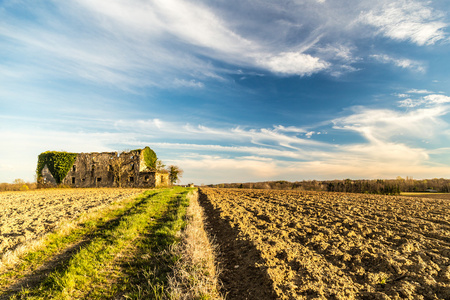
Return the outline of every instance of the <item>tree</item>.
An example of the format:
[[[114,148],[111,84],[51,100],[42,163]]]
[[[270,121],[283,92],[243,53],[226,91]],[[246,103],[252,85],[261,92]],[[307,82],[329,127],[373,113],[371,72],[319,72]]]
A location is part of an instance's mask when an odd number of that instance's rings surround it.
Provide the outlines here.
[[[184,171],[180,168],[179,167],[174,165],[170,165],[168,168],[169,174],[169,179],[171,183],[172,184],[173,184],[180,181],[180,177],[181,178]]]
[[[25,183],[26,182],[22,179],[15,179],[13,182],[13,184],[20,186],[24,185]]]
[[[118,157],[114,157],[111,161],[111,170],[113,173],[114,178],[114,182],[117,184],[118,182],[118,186],[121,187],[122,180],[122,176],[124,173],[126,169],[126,167],[124,164],[124,160],[123,156],[116,156]]]
[[[164,164],[163,163],[161,160],[157,159],[156,163],[155,168],[157,171],[160,171],[164,170],[164,169],[166,165]]]

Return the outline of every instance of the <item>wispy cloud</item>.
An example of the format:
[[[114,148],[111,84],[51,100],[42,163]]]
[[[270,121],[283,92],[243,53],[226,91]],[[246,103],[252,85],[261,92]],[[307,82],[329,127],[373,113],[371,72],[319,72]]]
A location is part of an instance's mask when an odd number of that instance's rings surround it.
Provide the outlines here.
[[[387,1],[383,3],[377,8],[361,14],[360,21],[378,28],[379,33],[393,39],[403,41],[411,41],[421,46],[426,45],[431,45],[446,38],[446,34],[444,29],[449,25],[442,21],[443,14],[434,10],[428,6],[429,2],[400,0],[402,1]]]
[[[325,145],[324,143],[304,138],[297,136],[307,132],[304,129],[295,127],[274,126],[273,128],[261,128],[257,129],[251,128],[236,127],[228,128],[214,128],[201,125],[195,125],[162,121],[158,119],[152,119],[150,120],[120,120],[115,122],[114,127],[120,131],[133,131],[142,134],[156,130],[162,135],[166,135],[170,134],[171,138],[186,140],[203,141],[208,140],[221,141],[221,143],[234,142],[246,143],[274,148],[280,147],[285,148],[296,149],[305,146],[312,146],[319,147]]]
[[[3,169],[11,168],[7,163],[19,157],[25,162],[23,168],[32,174],[36,158],[40,152],[51,149],[77,152],[96,151],[108,151],[120,149],[130,149],[149,145],[156,150],[162,160],[170,164],[179,164],[186,172],[186,181],[208,182],[241,181],[251,178],[252,180],[285,179],[293,180],[308,179],[329,179],[346,177],[359,178],[393,177],[406,174],[417,178],[435,172],[433,176],[444,176],[445,168],[443,164],[432,160],[432,156],[442,153],[440,145],[449,138],[449,124],[444,118],[450,111],[450,97],[438,94],[433,94],[422,97],[428,104],[421,108],[413,106],[406,111],[357,107],[345,116],[330,120],[326,136],[317,134],[323,132],[324,122],[320,125],[323,129],[277,125],[270,128],[216,127],[165,121],[160,119],[136,120],[103,120],[102,128],[110,128],[110,132],[88,132],[78,131],[38,129],[28,133],[22,129],[9,128],[2,132],[2,138],[5,142],[3,149],[13,148],[26,150],[15,152],[16,158],[4,151],[0,151],[0,164]],[[339,143],[333,142],[334,137],[346,132],[353,132],[366,140],[350,143]],[[317,140],[319,136],[329,142]],[[35,119],[36,124],[45,120]]]
[[[399,40],[410,40],[420,45],[430,45],[446,37],[445,28],[447,24],[440,20],[442,14],[425,3],[412,1],[383,2],[382,6],[372,1],[364,1],[350,8],[345,1],[312,1],[306,6],[299,3],[284,4],[261,1],[260,5],[240,4],[243,12],[252,11],[251,18],[241,18],[225,11],[228,4],[214,5],[205,1],[194,2],[178,0],[156,1],[123,0],[99,1],[75,0],[60,2],[51,2],[43,9],[38,4],[30,3],[23,7],[34,21],[25,21],[18,15],[8,13],[9,7],[0,12],[1,23],[0,35],[14,42],[7,45],[12,64],[0,72],[8,76],[16,76],[31,70],[28,74],[32,76],[36,74],[74,79],[131,90],[152,86],[166,88],[185,86],[193,88],[205,87],[208,80],[222,80],[229,70],[222,63],[234,66],[255,68],[283,76],[306,76],[320,72],[328,72],[335,76],[359,70],[352,65],[362,59],[354,42],[358,31],[356,24],[364,23],[374,26],[382,35]],[[416,61],[383,56],[378,59],[384,63],[389,62],[403,68],[424,72],[424,66]],[[357,14],[363,9],[367,12],[362,15]]]
[[[413,60],[404,58],[395,58],[385,54],[374,54],[376,55],[371,55],[371,57],[380,62],[385,63],[389,63],[401,68],[408,69],[418,72],[425,72],[426,70],[423,63],[418,61]]]
[[[405,93],[414,94],[432,94],[433,92],[428,90],[422,89],[413,89],[409,90]]]
[[[233,64],[248,66],[259,67],[276,73],[292,75],[305,75],[321,71],[327,67],[327,63],[322,61],[318,58],[304,53],[308,47],[292,52],[280,52],[250,37],[246,37],[238,32],[230,29],[229,24],[217,15],[205,5],[185,1],[175,0],[160,2],[148,2],[144,7],[140,1],[129,1],[125,2],[117,0],[105,2],[99,1],[95,2],[80,0],[79,3],[98,14],[106,15],[115,25],[118,21],[134,34],[138,27],[148,39],[165,40],[165,34],[172,39],[166,42],[176,48],[176,44],[191,48],[191,56],[204,55]]]
[[[432,51],[447,40],[448,17],[439,8],[439,3],[427,1],[317,0],[295,1],[209,1],[73,0],[48,2],[8,1],[0,4],[0,70],[2,114],[9,116],[1,120],[0,169],[10,170],[12,161],[27,162],[27,173],[33,173],[37,154],[48,149],[75,151],[106,151],[153,144],[165,159],[178,163],[200,178],[203,168],[220,182],[223,174],[259,179],[281,177],[295,179],[307,172],[311,178],[350,176],[388,176],[398,170],[414,172],[433,170],[442,174],[439,163],[432,157],[448,139],[449,97],[424,82],[421,89],[412,89],[399,93],[395,108],[354,107],[348,111],[348,105],[358,105],[358,91],[350,92],[350,86],[361,82],[349,73],[367,69],[376,64],[391,64],[406,72],[405,77],[424,77],[436,67],[423,50]],[[251,86],[263,82],[272,84],[282,106],[270,123],[257,115],[253,120],[210,114],[209,108],[221,112],[214,102],[235,101],[233,108],[251,92],[249,102],[264,111],[276,107],[262,101],[272,101]],[[339,111],[340,118],[308,116],[313,125],[299,119],[310,111],[284,119],[284,115],[290,108],[289,101],[313,101],[316,95],[312,88],[329,91],[323,105],[304,103],[305,112],[313,106]],[[191,107],[194,115],[185,120],[165,107],[165,101],[189,111],[189,104],[177,100],[186,91],[200,105]],[[238,114],[256,113],[244,102]],[[411,42],[414,51],[394,52]],[[387,88],[379,93],[392,94],[392,88]],[[312,86],[300,92],[301,87],[311,82]],[[411,86],[404,80],[395,86]],[[283,89],[290,89],[299,82],[291,94]],[[304,109],[300,103],[295,103],[296,109]],[[216,123],[220,117],[227,125]],[[270,87],[265,86],[260,88],[266,93]],[[230,98],[239,93],[239,99]],[[325,92],[316,98],[323,99]],[[433,161],[435,168],[428,168]]]
[[[409,98],[399,101],[399,106],[402,107],[407,107],[411,108],[419,106],[433,106],[439,104],[441,104],[450,103],[450,97],[444,95],[438,94],[432,94],[420,98],[418,99],[413,99]]]
[[[174,85],[175,87],[179,87],[198,88],[203,88],[204,86],[205,85],[201,82],[197,81],[193,79],[189,80],[180,79],[176,78],[174,81]]]
[[[376,144],[389,142],[393,139],[401,137],[405,138],[408,137],[411,141],[415,141],[435,136],[447,128],[448,124],[441,118],[450,112],[450,107],[441,105],[437,105],[432,107],[416,109],[406,112],[397,111],[386,109],[370,109],[362,107],[355,108],[353,114],[342,118],[338,118],[333,121],[335,128],[342,130],[349,130],[357,132],[371,143]]]

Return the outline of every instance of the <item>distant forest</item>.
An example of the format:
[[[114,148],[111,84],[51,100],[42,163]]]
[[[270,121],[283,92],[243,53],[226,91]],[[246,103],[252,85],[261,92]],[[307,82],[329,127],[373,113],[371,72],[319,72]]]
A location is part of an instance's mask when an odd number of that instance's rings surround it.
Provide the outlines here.
[[[342,180],[320,181],[314,180],[290,182],[281,180],[279,181],[272,181],[249,183],[227,183],[223,184],[209,185],[210,187],[227,188],[269,189],[297,190],[312,191],[348,192],[351,193],[361,193],[380,194],[397,195],[403,192],[433,192],[450,193],[450,179],[431,179],[417,180],[407,177],[406,179],[398,177],[394,179],[360,180],[354,180],[348,179]]]

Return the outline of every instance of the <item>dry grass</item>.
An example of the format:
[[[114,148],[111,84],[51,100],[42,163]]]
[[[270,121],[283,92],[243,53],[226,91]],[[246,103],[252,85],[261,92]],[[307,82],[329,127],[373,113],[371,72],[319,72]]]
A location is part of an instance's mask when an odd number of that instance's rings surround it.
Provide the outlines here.
[[[198,202],[198,196],[197,191],[189,193],[188,197],[190,201],[186,216],[187,220],[187,224],[181,236],[181,241],[173,251],[180,258],[175,265],[173,271],[173,275],[169,279],[169,292],[172,299],[225,299],[219,292],[219,278],[218,280],[219,271],[215,263],[215,246],[211,244],[210,240],[204,229],[204,218],[203,211]]]

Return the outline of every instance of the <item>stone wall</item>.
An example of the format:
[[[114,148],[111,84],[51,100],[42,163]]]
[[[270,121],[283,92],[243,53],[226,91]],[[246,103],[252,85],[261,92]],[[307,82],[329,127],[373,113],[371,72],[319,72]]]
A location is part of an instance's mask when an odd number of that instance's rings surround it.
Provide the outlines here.
[[[56,185],[56,181],[53,176],[49,170],[47,165],[45,165],[41,173],[42,174],[41,185],[45,187],[46,186],[52,186]]]
[[[78,154],[72,167],[61,183],[65,185],[75,187],[156,187],[169,185],[169,177],[167,172],[157,172],[149,170],[145,164],[141,149],[128,152],[123,152],[119,154],[115,152],[89,153],[80,153]],[[42,174],[48,183],[55,183],[54,179],[46,167],[42,170]]]

